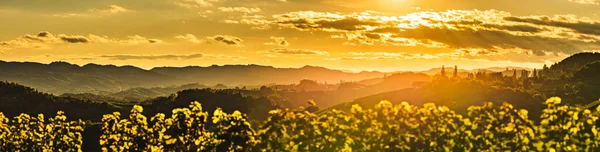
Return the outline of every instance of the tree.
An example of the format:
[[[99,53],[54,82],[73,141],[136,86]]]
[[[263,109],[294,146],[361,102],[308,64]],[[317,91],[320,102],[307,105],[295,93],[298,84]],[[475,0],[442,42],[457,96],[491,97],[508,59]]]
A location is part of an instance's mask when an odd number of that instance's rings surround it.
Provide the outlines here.
[[[526,70],[522,70],[521,78],[524,79],[528,78],[529,76],[528,71]]]
[[[457,72],[458,74],[457,66],[455,65],[453,73],[453,78],[457,78],[458,77]]]
[[[446,77],[445,67],[443,65],[441,71],[441,76],[444,77]]]
[[[515,69],[513,69],[513,78],[516,79],[517,79],[517,70]]]
[[[260,93],[263,95],[268,95],[273,93],[273,89],[272,89],[269,87],[265,86],[261,86],[260,89]]]
[[[473,73],[470,73],[466,76],[470,79],[474,79],[475,77]]]

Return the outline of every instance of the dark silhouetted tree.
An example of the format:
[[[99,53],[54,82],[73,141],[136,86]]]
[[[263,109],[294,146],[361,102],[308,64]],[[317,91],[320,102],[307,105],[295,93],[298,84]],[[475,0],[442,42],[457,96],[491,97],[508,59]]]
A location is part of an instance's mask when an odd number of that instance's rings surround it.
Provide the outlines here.
[[[441,72],[441,76],[444,77],[446,77],[445,66],[442,66]]]
[[[457,78],[458,77],[458,73],[457,66],[455,65],[453,73],[453,78]]]

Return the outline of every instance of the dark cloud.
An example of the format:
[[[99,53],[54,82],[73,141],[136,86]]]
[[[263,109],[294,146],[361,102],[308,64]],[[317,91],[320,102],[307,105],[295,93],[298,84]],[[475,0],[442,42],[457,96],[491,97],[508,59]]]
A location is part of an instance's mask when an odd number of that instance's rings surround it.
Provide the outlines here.
[[[85,37],[71,37],[63,36],[65,37],[60,37],[60,39],[66,42],[71,43],[87,43],[90,41]]]
[[[540,25],[558,27],[566,28],[574,30],[581,33],[595,35],[600,35],[600,22],[595,22],[579,21],[564,17],[560,18],[561,20],[555,18],[551,18],[546,16],[538,17],[516,17],[512,16],[510,17],[504,17],[504,20],[509,21],[515,22],[528,23],[538,25]]]
[[[525,25],[503,25],[487,24],[483,24],[482,26],[495,29],[511,31],[527,32],[534,33],[540,32],[545,30],[536,27]]]
[[[232,36],[222,35],[218,35],[213,37],[212,38],[212,39],[218,42],[221,42],[227,45],[236,45],[240,46],[242,41],[243,41],[242,39]]]
[[[45,31],[43,32],[41,32],[36,36],[41,37],[48,37],[46,36],[50,35],[50,33]]]
[[[365,36],[372,39],[379,39],[382,37],[378,34],[376,34],[366,33]]]
[[[429,40],[446,44],[447,45],[452,48],[481,48],[485,49],[506,48],[518,48],[536,51],[543,51],[569,53],[577,52],[582,50],[595,49],[600,49],[600,43],[594,42],[585,42],[537,36],[525,36],[513,35],[509,33],[501,31],[471,30],[456,30],[442,27],[436,28],[422,26],[414,29],[409,29],[395,33],[394,37],[403,38],[411,38],[419,40]]]
[[[188,55],[106,55],[100,56],[100,58],[104,58],[112,60],[159,60],[163,59],[178,60],[193,59],[197,58],[201,58],[204,56],[201,54],[192,54]]]
[[[527,25],[508,25],[496,24],[486,23],[482,21],[478,20],[468,20],[452,21],[448,21],[444,22],[444,21],[431,20],[431,22],[446,25],[450,24],[451,25],[457,27],[461,29],[471,29],[478,26],[483,27],[487,29],[493,29],[511,31],[526,32],[535,33],[543,31],[543,29]]]
[[[151,43],[159,43],[163,41],[156,39],[155,39],[149,39],[148,42]]]
[[[528,51],[536,55],[542,55],[552,52],[569,54],[586,50],[600,50],[600,38],[590,35],[600,35],[600,23],[579,19],[569,16],[551,18],[545,17],[515,17],[506,12],[492,10],[488,11],[451,10],[446,12],[418,12],[402,16],[375,16],[367,14],[350,14],[319,12],[293,12],[280,15],[274,15],[275,21],[271,22],[277,26],[293,28],[302,31],[317,31],[337,33],[333,38],[344,38],[364,44],[372,45],[377,44],[403,46],[424,46],[432,48],[477,49],[486,49],[492,51],[496,49],[520,49]],[[573,30],[554,30],[557,28],[568,28]]]
[[[349,17],[345,17],[347,18],[336,20],[338,19],[326,19],[320,20],[310,21],[306,19],[287,19],[283,18],[284,21],[277,22],[278,24],[283,25],[292,26],[298,29],[305,30],[310,30],[331,29],[349,31],[365,30],[364,26],[378,26],[382,24],[376,22],[370,21],[358,20],[360,19]]]
[[[76,44],[74,43],[83,44],[101,43],[108,44],[146,44],[159,43],[163,41],[156,39],[150,39],[137,35],[129,36],[125,39],[118,39],[112,38],[105,36],[100,36],[91,34],[86,36],[82,35],[52,34],[49,32],[44,31],[34,35],[27,34],[23,36],[18,37],[11,40],[4,41],[0,41],[0,45],[6,46],[10,48],[47,48],[52,46],[50,45],[69,44]]]

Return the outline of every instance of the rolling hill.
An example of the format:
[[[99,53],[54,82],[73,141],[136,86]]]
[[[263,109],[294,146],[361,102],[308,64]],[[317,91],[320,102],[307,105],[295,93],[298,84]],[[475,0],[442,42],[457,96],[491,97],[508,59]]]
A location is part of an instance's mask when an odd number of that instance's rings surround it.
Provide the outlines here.
[[[433,103],[437,105],[441,105],[446,106],[460,113],[465,113],[468,107],[472,105],[480,105],[486,102],[491,102],[495,104],[500,104],[504,102],[508,102],[512,104],[517,108],[524,108],[530,110],[530,116],[538,116],[543,107],[542,102],[544,98],[539,94],[523,90],[504,87],[493,86],[482,81],[476,80],[456,80],[458,81],[436,82],[430,83],[420,88],[410,88],[377,94],[356,99],[354,101],[337,105],[329,109],[350,110],[352,105],[357,104],[366,108],[373,108],[379,101],[388,100],[394,104],[399,104],[402,102],[407,102],[413,105],[417,105],[421,106],[425,103]]]
[[[315,80],[321,82],[360,81],[361,80],[381,77],[386,73],[378,72],[369,72],[351,73],[338,70],[333,70],[320,67],[307,66],[300,68],[276,68],[271,66],[249,65],[232,65],[201,67],[197,66],[191,67],[163,67],[147,70],[132,66],[122,66],[89,64],[81,66],[64,62],[53,62],[49,64],[36,63],[32,62],[10,62],[0,61],[0,81],[9,81],[33,87],[45,92],[56,94],[69,93],[86,93],[117,92],[134,88],[170,87],[193,83],[208,84],[206,85],[222,84],[230,86],[249,85],[282,84],[289,84],[304,79]]]

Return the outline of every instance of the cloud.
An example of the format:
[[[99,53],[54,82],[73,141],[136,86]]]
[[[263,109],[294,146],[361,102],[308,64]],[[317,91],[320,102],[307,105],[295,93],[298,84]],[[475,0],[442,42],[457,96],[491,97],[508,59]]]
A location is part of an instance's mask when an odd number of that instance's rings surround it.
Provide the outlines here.
[[[242,43],[244,41],[240,38],[234,36],[224,35],[217,35],[209,37],[206,37],[206,39],[198,39],[195,35],[191,34],[187,34],[183,35],[178,35],[174,37],[177,39],[178,39],[194,43],[199,43],[206,42],[208,43],[215,42],[227,45],[243,47]]]
[[[209,16],[209,14],[213,14],[215,12],[211,10],[207,10],[205,11],[196,13],[198,14],[198,15],[204,18],[208,18]]]
[[[330,55],[329,52],[325,51],[313,50],[301,49],[297,49],[279,48],[275,48],[264,53],[272,54],[287,55],[313,55],[324,56],[328,56]]]
[[[446,57],[449,55],[444,53],[436,54],[431,55],[433,54],[414,53],[396,52],[347,52],[349,53],[344,53],[341,57],[329,58],[325,59],[328,60],[389,60],[410,59],[430,59],[437,58]]]
[[[218,9],[223,12],[234,12],[251,13],[255,13],[263,11],[261,9],[257,7],[255,8],[239,7],[219,7]]]
[[[442,58],[456,60],[482,61],[493,62],[501,62],[524,63],[539,63],[544,62],[547,60],[561,60],[568,56],[567,54],[557,53],[548,53],[542,52],[544,57],[539,59],[541,55],[529,50],[521,49],[497,49],[493,50],[481,49],[458,49],[450,52],[430,53],[417,53],[395,52],[348,52],[338,57],[326,58],[326,60],[355,60],[362,61],[385,60],[401,60],[424,59],[440,59]]]
[[[600,5],[600,0],[568,0],[571,2],[582,4],[587,4]]]
[[[103,55],[98,57],[103,58],[105,58],[111,60],[185,60],[190,59],[201,58],[204,56],[201,54],[179,55],[174,55],[168,54],[170,55]]]
[[[101,59],[114,60],[186,60],[203,58],[204,59],[230,60],[236,61],[242,59],[246,59],[246,57],[240,56],[232,56],[220,54],[164,54],[144,55],[122,54],[117,54],[115,55],[110,55],[88,56],[75,56],[77,57],[70,56],[60,59],[63,60],[97,60]]]
[[[179,39],[187,41],[194,43],[201,43],[201,39],[200,41],[195,35],[191,34],[187,34],[183,35],[179,35],[174,37],[177,39]]]
[[[549,26],[554,27],[565,28],[573,30],[580,33],[600,36],[600,22],[596,21],[591,21],[577,18],[576,16],[571,16],[560,15],[553,17],[543,16],[521,17],[505,17],[504,20],[515,22],[526,23],[543,26]]]
[[[94,8],[89,10],[92,12],[110,13],[115,14],[120,13],[133,12],[133,11],[117,5],[109,5],[109,8],[107,9],[96,9]]]
[[[221,20],[220,22],[228,24],[238,24],[241,22],[234,20],[230,20],[226,19],[228,20]]]
[[[52,45],[69,44],[90,44],[94,43],[111,44],[146,44],[159,43],[163,41],[156,39],[151,39],[137,35],[132,36],[128,36],[124,39],[119,39],[111,38],[107,36],[100,36],[91,34],[86,36],[80,35],[53,34],[45,31],[34,35],[27,34],[23,36],[10,40],[4,41],[0,41],[0,46],[8,48],[47,48]]]
[[[176,0],[174,3],[178,6],[190,9],[192,8],[207,7],[213,6],[213,3],[221,1],[219,0]]]
[[[56,14],[50,15],[53,17],[64,18],[77,17],[81,17],[88,16],[87,14],[71,13],[64,13],[60,14]]]
[[[240,43],[244,41],[243,40],[239,38],[234,36],[224,35],[214,35],[216,36],[209,37],[207,38],[213,41],[219,42],[228,45],[236,45],[242,47],[240,46],[244,46]]]
[[[265,30],[270,28],[270,23],[271,25],[273,21],[271,21],[267,20],[265,16],[259,15],[245,15],[240,18],[241,19],[236,20],[230,19],[223,20],[221,21],[222,23],[233,24],[242,24],[251,25],[252,27],[252,29]]]
[[[269,38],[273,41],[271,42],[267,42],[263,44],[268,45],[283,46],[288,46],[289,44],[289,42],[284,39],[286,38],[282,37],[271,37]]]
[[[89,42],[88,38],[81,36],[73,36],[71,37],[66,36],[62,37],[59,38],[62,38],[60,39],[69,43],[87,43]]]
[[[382,45],[387,46],[423,46],[431,48],[476,49],[494,50],[499,49],[524,49],[536,54],[561,53],[573,53],[585,50],[595,50],[600,48],[600,24],[596,21],[569,15],[557,16],[552,18],[548,17],[524,16],[514,16],[507,12],[492,10],[483,11],[477,10],[451,10],[443,12],[433,12],[429,11],[412,13],[401,16],[384,16],[379,13],[366,12],[349,14],[307,11],[295,12],[273,15],[273,19],[267,19],[263,23],[273,26],[296,29],[300,31],[333,33],[332,38],[347,39],[346,44]]]

